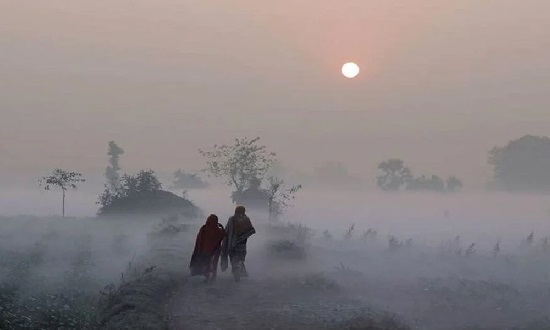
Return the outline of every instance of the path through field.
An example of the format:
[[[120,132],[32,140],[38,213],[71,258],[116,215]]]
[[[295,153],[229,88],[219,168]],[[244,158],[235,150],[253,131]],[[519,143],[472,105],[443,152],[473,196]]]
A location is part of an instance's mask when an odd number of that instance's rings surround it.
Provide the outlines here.
[[[195,278],[189,280],[176,294],[171,305],[171,329],[206,330],[235,329],[316,329],[333,325],[345,320],[360,316],[364,311],[361,307],[362,303],[343,296],[338,290],[327,287],[326,290],[311,289],[302,281],[264,279],[252,278],[243,279],[240,283],[235,283],[229,276],[221,276],[215,284],[211,286],[201,283],[201,279]]]

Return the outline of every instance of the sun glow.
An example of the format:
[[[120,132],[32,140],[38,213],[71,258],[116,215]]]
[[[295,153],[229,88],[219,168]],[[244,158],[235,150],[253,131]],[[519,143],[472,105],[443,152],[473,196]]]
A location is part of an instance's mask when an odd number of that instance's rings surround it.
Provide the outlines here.
[[[348,62],[342,66],[342,73],[345,77],[350,78],[354,78],[359,74],[360,70],[359,66],[356,64],[352,62]]]

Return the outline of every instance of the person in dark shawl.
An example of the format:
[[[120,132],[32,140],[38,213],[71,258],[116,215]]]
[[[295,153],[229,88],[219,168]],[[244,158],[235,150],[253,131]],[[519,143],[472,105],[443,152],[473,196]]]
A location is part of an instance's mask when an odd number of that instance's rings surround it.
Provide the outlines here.
[[[244,264],[247,252],[246,247],[247,241],[249,237],[256,233],[255,229],[252,224],[250,218],[245,213],[245,206],[237,206],[235,210],[235,214],[231,217],[229,219],[226,226],[226,235],[222,244],[222,255],[221,268],[224,272],[228,267],[228,257],[231,264],[233,274],[235,281],[239,282],[241,277],[249,277]]]
[[[191,276],[205,276],[205,282],[211,283],[216,279],[218,263],[221,251],[221,243],[225,236],[225,231],[222,225],[218,221],[218,217],[212,213],[207,219],[205,225],[202,226],[197,236],[194,251],[191,259],[190,266]]]

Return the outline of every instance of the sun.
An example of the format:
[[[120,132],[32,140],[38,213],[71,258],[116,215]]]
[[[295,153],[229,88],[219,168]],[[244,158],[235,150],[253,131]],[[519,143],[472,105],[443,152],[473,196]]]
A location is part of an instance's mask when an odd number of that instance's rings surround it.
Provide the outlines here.
[[[354,78],[359,74],[360,70],[359,66],[356,63],[350,62],[346,63],[342,66],[342,73],[345,77],[350,78]]]

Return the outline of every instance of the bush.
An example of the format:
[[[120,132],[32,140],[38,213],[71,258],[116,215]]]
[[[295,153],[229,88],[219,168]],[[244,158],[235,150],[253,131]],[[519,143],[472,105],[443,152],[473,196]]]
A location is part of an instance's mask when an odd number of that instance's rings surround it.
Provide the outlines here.
[[[98,214],[100,216],[143,214],[180,214],[189,218],[201,217],[202,213],[199,208],[190,201],[184,198],[167,191],[162,190],[162,186],[156,177],[153,171],[141,171],[136,176],[128,175],[124,175],[120,182],[120,186],[114,190],[106,189],[99,199],[98,203],[100,207]]]
[[[84,240],[84,244],[77,253],[71,264],[71,269],[66,272],[64,280],[61,284],[50,283],[47,279],[36,276],[35,269],[42,264],[45,247],[39,244],[35,245],[31,250],[24,252],[11,252],[3,251],[0,263],[0,268],[5,271],[6,275],[0,283],[0,329],[90,329],[96,326],[98,289],[99,285],[90,273],[90,268],[93,264],[89,248]]]
[[[295,241],[287,240],[283,239],[283,240],[270,241],[267,248],[269,255],[275,257],[283,259],[298,260],[302,260],[306,258],[306,251],[305,247],[298,245]]]

